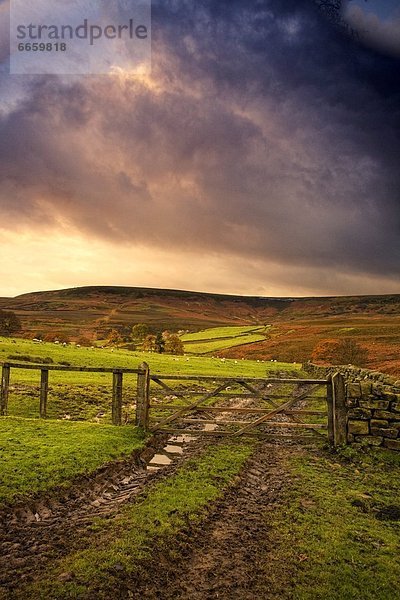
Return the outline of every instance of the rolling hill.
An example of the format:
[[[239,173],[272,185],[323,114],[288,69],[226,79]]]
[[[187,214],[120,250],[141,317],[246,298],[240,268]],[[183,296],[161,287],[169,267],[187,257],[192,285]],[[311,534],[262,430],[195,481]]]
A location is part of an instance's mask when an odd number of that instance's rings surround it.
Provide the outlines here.
[[[60,332],[72,339],[85,335],[91,339],[104,338],[110,329],[131,326],[136,323],[146,323],[153,329],[183,330],[194,332],[214,327],[233,326],[261,326],[270,325],[265,338],[221,349],[212,348],[214,354],[227,357],[291,361],[303,361],[311,358],[315,346],[323,340],[353,337],[369,350],[368,367],[383,370],[390,373],[400,373],[400,295],[388,295],[310,298],[273,298],[236,296],[185,291],[127,287],[83,287],[54,291],[29,293],[13,298],[0,298],[0,308],[15,311],[21,319],[25,335],[29,337],[50,332]]]

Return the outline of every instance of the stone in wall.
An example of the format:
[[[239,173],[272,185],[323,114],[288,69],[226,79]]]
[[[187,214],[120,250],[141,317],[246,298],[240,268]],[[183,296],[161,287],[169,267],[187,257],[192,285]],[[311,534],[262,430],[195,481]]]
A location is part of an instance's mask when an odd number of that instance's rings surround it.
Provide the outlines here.
[[[400,451],[400,439],[395,440],[391,439],[385,439],[383,443],[384,447],[388,448],[389,449],[396,450]]]
[[[370,433],[369,426],[369,422],[367,421],[349,420],[348,423],[348,433],[355,435],[367,435]]]
[[[376,400],[360,400],[358,405],[362,408],[369,409],[375,409],[384,410],[389,408],[389,403],[388,401]]]
[[[395,416],[391,411],[381,410],[375,410],[374,412],[374,416],[376,419],[393,420],[394,420]]]
[[[355,408],[350,408],[347,413],[348,418],[350,419],[367,420],[371,419],[372,415],[372,411],[364,408],[357,407]]]

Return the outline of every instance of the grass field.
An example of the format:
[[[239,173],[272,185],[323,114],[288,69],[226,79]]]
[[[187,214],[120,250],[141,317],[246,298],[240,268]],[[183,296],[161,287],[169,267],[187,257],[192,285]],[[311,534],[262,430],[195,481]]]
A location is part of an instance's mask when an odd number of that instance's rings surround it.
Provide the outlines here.
[[[88,423],[77,423],[54,421],[43,421],[2,417],[0,423],[0,504],[25,495],[46,490],[61,485],[66,485],[69,480],[77,475],[91,472],[105,463],[128,455],[145,445],[145,437],[134,427],[118,427],[99,425]]]
[[[30,358],[32,362],[45,360],[54,364],[66,364],[77,366],[119,368],[136,368],[144,361],[148,362],[152,373],[183,375],[245,376],[264,377],[270,370],[286,370],[295,371],[300,369],[300,365],[257,361],[215,359],[206,357],[161,355],[106,348],[79,348],[48,343],[39,344],[25,340],[0,338],[0,363],[9,361],[22,362],[21,358]],[[54,419],[86,420],[105,423],[109,423],[111,418],[111,393],[112,379],[111,374],[93,373],[50,372],[49,383],[48,417]],[[12,369],[11,374],[9,406],[9,415],[32,418],[38,417],[40,372],[31,370]],[[132,419],[136,394],[136,375],[125,375],[124,382],[123,412],[125,420]]]
[[[184,342],[185,352],[192,354],[204,355],[235,347],[264,341],[268,330],[268,326],[261,326],[257,327],[251,326],[246,326],[242,327],[222,327],[207,329],[196,333],[186,334],[181,337],[182,341]]]
[[[293,486],[288,492],[283,505],[274,515],[273,524],[276,540],[273,561],[292,574],[293,600],[318,600],[324,598],[331,600],[399,600],[400,565],[398,558],[400,543],[399,499],[400,493],[400,480],[398,476],[400,465],[400,455],[389,451],[378,450],[364,453],[358,453],[348,448],[336,456],[325,452],[314,451],[292,456],[287,465],[293,475]]]
[[[394,600],[399,599],[400,566],[398,560],[400,545],[400,521],[390,517],[399,510],[400,483],[397,475],[400,465],[400,455],[380,450],[356,453],[349,447],[335,454],[316,447],[309,449],[294,446],[284,465],[289,475],[285,494],[269,512],[265,506],[265,519],[270,527],[270,549],[267,555],[260,555],[258,568],[264,568],[266,580],[277,583],[279,593],[267,588],[266,595],[294,600]],[[69,421],[29,419],[38,416],[38,372],[18,370],[12,372],[9,417],[0,417],[0,504],[60,486],[68,486],[75,476],[90,473],[105,463],[126,456],[143,447],[145,439],[133,426],[113,427],[106,424],[110,416],[111,394],[111,375],[102,374],[50,373],[49,415],[54,419],[69,416]],[[16,599],[78,598],[89,592],[98,599],[113,597],[120,575],[115,564],[130,576],[137,574],[140,564],[151,556],[152,548],[165,546],[192,522],[201,523],[209,507],[235,479],[256,445],[254,441],[238,441],[208,447],[202,455],[180,468],[176,474],[153,485],[137,504],[124,508],[117,519],[97,521],[93,526],[93,536],[63,558],[56,560],[40,581],[21,588],[15,595]],[[145,360],[153,373],[186,375],[263,376],[274,370],[300,371],[299,365],[245,360],[229,360],[198,356],[179,357],[97,348],[80,348],[0,338],[0,363],[27,358],[40,362],[105,367],[135,367]],[[258,334],[247,328],[228,328],[232,335],[227,335],[227,328],[218,328],[214,338],[190,339],[192,345],[225,342]],[[136,381],[134,376],[127,379],[123,410],[133,413]],[[98,421],[100,414],[102,423],[75,423],[74,419]],[[61,574],[74,572],[73,581],[64,581]],[[232,329],[241,329],[235,338]]]
[[[142,440],[132,425],[120,428],[110,426],[111,418],[111,374],[50,373],[49,397],[47,414],[49,420],[39,420],[39,386],[40,372],[30,370],[12,369],[11,375],[8,417],[0,417],[0,473],[3,486],[0,490],[0,503],[14,495],[43,490],[69,480],[76,474],[93,470],[105,462],[130,452],[142,444]],[[255,361],[220,360],[198,357],[177,357],[98,348],[79,348],[48,343],[39,344],[25,340],[0,338],[0,363],[10,360],[21,361],[20,357],[46,363],[99,367],[136,367],[145,360],[149,363],[153,373],[166,373],[186,375],[245,376],[264,377],[270,370],[281,369],[299,370],[299,366]],[[136,391],[136,375],[125,376],[123,403],[123,421],[134,422]],[[87,421],[80,424],[74,421]],[[154,385],[151,392],[155,394]]]
[[[251,333],[264,332],[267,328],[263,326],[246,326],[240,327],[231,326],[227,327],[218,327],[202,330],[195,333],[190,333],[182,335],[181,338],[183,342],[202,341],[208,341],[221,338],[225,339],[229,338],[233,338]]]
[[[186,353],[204,355],[226,349],[253,343],[260,342],[265,340],[265,336],[254,334],[249,334],[247,335],[242,335],[235,337],[224,339],[218,339],[211,341],[204,341],[196,343],[186,343],[185,346]]]

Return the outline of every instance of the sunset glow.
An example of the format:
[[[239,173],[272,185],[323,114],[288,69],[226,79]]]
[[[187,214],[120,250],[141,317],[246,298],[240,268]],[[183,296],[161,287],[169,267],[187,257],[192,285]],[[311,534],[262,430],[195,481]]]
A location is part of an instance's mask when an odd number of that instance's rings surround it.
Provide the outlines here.
[[[34,290],[98,284],[143,286],[262,295],[313,295],[399,292],[400,247],[398,226],[399,142],[395,132],[399,125],[399,60],[355,42],[327,22],[312,3],[269,2],[261,3],[235,2],[217,12],[212,1],[196,3],[153,2],[152,71],[134,75],[118,66],[112,76],[65,77],[8,75],[7,2],[0,0],[0,197],[1,283],[0,295],[6,296]]]

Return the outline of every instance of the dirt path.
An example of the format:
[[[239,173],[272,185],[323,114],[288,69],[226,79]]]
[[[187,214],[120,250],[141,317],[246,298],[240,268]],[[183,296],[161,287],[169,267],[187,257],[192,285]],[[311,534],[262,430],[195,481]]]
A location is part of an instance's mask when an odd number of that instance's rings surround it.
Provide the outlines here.
[[[205,522],[182,533],[168,548],[155,553],[154,559],[141,574],[140,580],[128,582],[125,590],[121,589],[119,598],[175,600],[244,600],[290,598],[290,592],[285,582],[285,574],[274,572],[273,557],[273,533],[270,517],[274,508],[282,499],[282,493],[291,481],[284,465],[284,456],[297,450],[294,446],[278,444],[263,444],[247,464],[245,469],[234,485],[211,510]]]
[[[285,468],[285,455],[298,451],[295,441],[276,441],[272,443],[262,442],[247,463],[240,476],[220,501],[211,506],[208,518],[197,528],[191,525],[166,547],[154,548],[154,561],[140,569],[140,577],[122,583],[116,598],[144,598],[170,600],[206,600],[210,599],[245,600],[291,597],[282,589],[283,576],[274,577],[273,569],[267,567],[272,546],[271,522],[267,515],[282,498],[282,491],[289,483],[289,476]],[[87,527],[98,517],[112,517],[118,514],[123,504],[133,501],[152,481],[171,476],[186,460],[202,453],[211,440],[201,437],[190,443],[183,454],[175,459],[172,464],[155,473],[143,468],[157,448],[148,448],[142,455],[101,470],[93,479],[84,478],[73,486],[69,497],[40,499],[29,506],[22,506],[0,514],[0,587],[12,596],[14,587],[38,577],[44,568],[55,559],[85,545],[85,539],[91,534]],[[159,442],[159,449],[166,443],[165,435]]]
[[[291,481],[284,464],[286,454],[296,452],[296,446],[287,442],[261,443],[234,483],[220,500],[211,506],[206,519],[199,525],[190,525],[168,544],[155,547],[151,564],[143,565],[138,578],[123,582],[114,599],[209,600],[241,600],[290,598],[281,572],[277,577],[270,556],[273,549],[273,532],[269,516],[276,505],[282,501],[282,493]],[[87,527],[97,515],[115,515],[123,504],[144,489],[148,481],[169,476],[187,459],[203,451],[204,441],[198,440],[190,445],[190,449],[173,464],[156,473],[147,473],[136,465],[131,465],[131,482],[126,480],[126,470],[121,467],[120,478],[114,476],[114,494],[110,498],[103,489],[94,501],[90,496],[85,503],[79,498],[67,501],[63,510],[57,509],[50,515],[42,514],[41,521],[20,519],[7,527],[0,539],[1,560],[0,579],[3,590],[12,598],[16,571],[18,575],[18,585],[38,576],[47,563],[84,543]]]
[[[204,450],[204,440],[197,440],[186,446],[184,454],[177,456],[171,464],[158,471],[146,471],[146,465],[154,454],[164,446],[166,437],[162,435],[158,440],[155,438],[152,446],[148,446],[142,453],[134,453],[131,459],[123,460],[100,469],[94,476],[78,478],[66,493],[40,497],[27,503],[0,512],[0,589],[11,592],[16,582],[14,573],[18,573],[18,585],[37,576],[47,563],[69,552],[80,544],[84,544],[85,536],[90,535],[87,528],[97,517],[111,517],[117,514],[123,505],[134,500],[146,487],[150,482],[172,475],[185,461]]]

